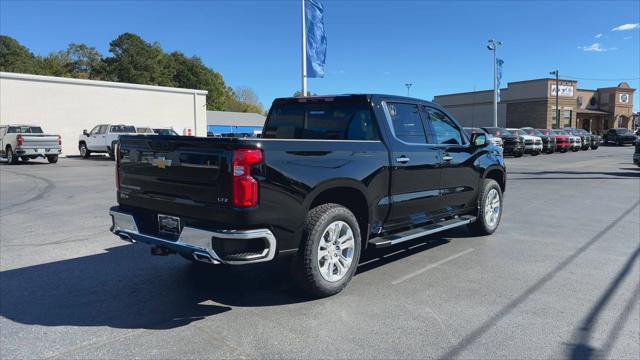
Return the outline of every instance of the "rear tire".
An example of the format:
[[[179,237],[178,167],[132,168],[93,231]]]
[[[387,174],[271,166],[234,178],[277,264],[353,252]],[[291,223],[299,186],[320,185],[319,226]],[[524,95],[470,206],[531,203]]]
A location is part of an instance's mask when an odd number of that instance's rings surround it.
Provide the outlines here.
[[[502,213],[503,198],[501,188],[495,180],[491,179],[484,179],[478,199],[478,208],[476,221],[468,226],[471,233],[476,236],[483,236],[492,234],[497,228],[500,222]]]
[[[79,150],[81,157],[86,159],[90,157],[91,153],[87,147],[85,143],[80,143],[79,146]]]
[[[58,162],[58,155],[48,155],[47,158],[48,162],[53,164]]]
[[[18,158],[13,151],[10,145],[7,145],[5,155],[6,153],[6,156],[8,164],[13,165],[17,164],[18,162]]]
[[[300,287],[308,294],[314,297],[327,297],[338,293],[345,288],[355,273],[359,260],[361,248],[361,235],[357,220],[351,211],[341,205],[330,203],[318,206],[310,210],[306,218],[299,251],[292,263],[292,275]]]

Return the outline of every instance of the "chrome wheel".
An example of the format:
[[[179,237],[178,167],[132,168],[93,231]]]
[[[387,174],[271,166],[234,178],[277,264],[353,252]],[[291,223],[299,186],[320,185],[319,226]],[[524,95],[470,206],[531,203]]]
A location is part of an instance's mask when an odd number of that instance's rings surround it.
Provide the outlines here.
[[[341,280],[348,272],[352,265],[355,247],[355,242],[353,232],[351,228],[346,222],[340,221],[335,221],[328,226],[323,233],[319,243],[317,251],[318,257],[318,266],[322,277],[329,282],[335,282]]]
[[[86,157],[87,152],[87,148],[86,147],[83,143],[80,147],[80,154],[82,157]]]
[[[15,162],[13,153],[11,149],[9,148],[7,151],[6,158],[7,156],[7,161],[9,164],[13,164]]]
[[[484,214],[486,224],[492,228],[496,226],[498,222],[501,209],[501,201],[499,193],[496,189],[491,189],[487,195]]]

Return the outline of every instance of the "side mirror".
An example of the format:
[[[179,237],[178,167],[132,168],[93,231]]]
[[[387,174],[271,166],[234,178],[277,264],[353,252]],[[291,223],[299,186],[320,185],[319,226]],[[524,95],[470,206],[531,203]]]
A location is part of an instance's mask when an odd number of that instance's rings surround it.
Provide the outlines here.
[[[473,133],[471,136],[471,144],[473,144],[473,146],[480,147],[485,146],[489,143],[489,139],[488,139],[486,134],[482,133]]]
[[[87,130],[85,128],[83,131],[83,135],[88,136],[89,135]]]

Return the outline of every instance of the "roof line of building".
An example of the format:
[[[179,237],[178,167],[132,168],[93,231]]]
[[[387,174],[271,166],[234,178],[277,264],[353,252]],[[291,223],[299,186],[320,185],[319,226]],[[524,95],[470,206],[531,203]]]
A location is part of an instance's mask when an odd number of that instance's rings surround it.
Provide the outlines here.
[[[167,92],[176,93],[207,95],[208,91],[204,90],[177,88],[161,86],[147,85],[96,80],[79,79],[27,74],[6,72],[0,72],[0,79],[16,79],[20,80],[44,82],[64,83],[88,86],[109,87],[114,88],[133,89],[149,91]]]
[[[547,80],[555,81],[555,78],[551,78],[547,77],[548,78],[543,78],[527,80],[517,81],[507,83],[510,84],[525,83],[532,82],[536,82],[540,81]],[[578,82],[577,80],[565,79],[560,78],[558,81],[572,82],[576,83]]]
[[[476,93],[493,92],[493,90],[480,90],[476,91],[465,92],[446,94],[442,95],[438,95],[434,96],[434,98],[437,97],[445,96],[460,95],[471,94]],[[502,91],[506,89],[507,88],[503,88],[499,90]]]

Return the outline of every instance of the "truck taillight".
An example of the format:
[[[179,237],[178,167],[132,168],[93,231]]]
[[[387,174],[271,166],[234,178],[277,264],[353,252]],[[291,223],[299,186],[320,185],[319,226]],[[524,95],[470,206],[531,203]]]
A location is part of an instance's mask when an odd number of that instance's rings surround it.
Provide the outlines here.
[[[113,151],[115,159],[115,173],[116,191],[120,191],[120,171],[119,173],[120,167],[120,156],[119,151],[120,151],[119,147],[119,143],[115,143]]]
[[[23,138],[21,134],[18,134],[16,137],[16,142],[17,146],[22,146],[23,144]]]
[[[62,144],[61,137],[62,136],[58,135],[58,145],[61,146]]]
[[[232,173],[233,177],[232,194],[232,203],[234,207],[249,207],[256,206],[258,202],[258,183],[251,175],[250,171],[251,166],[261,163],[263,160],[262,151],[254,149],[239,149],[233,151],[233,164]]]

